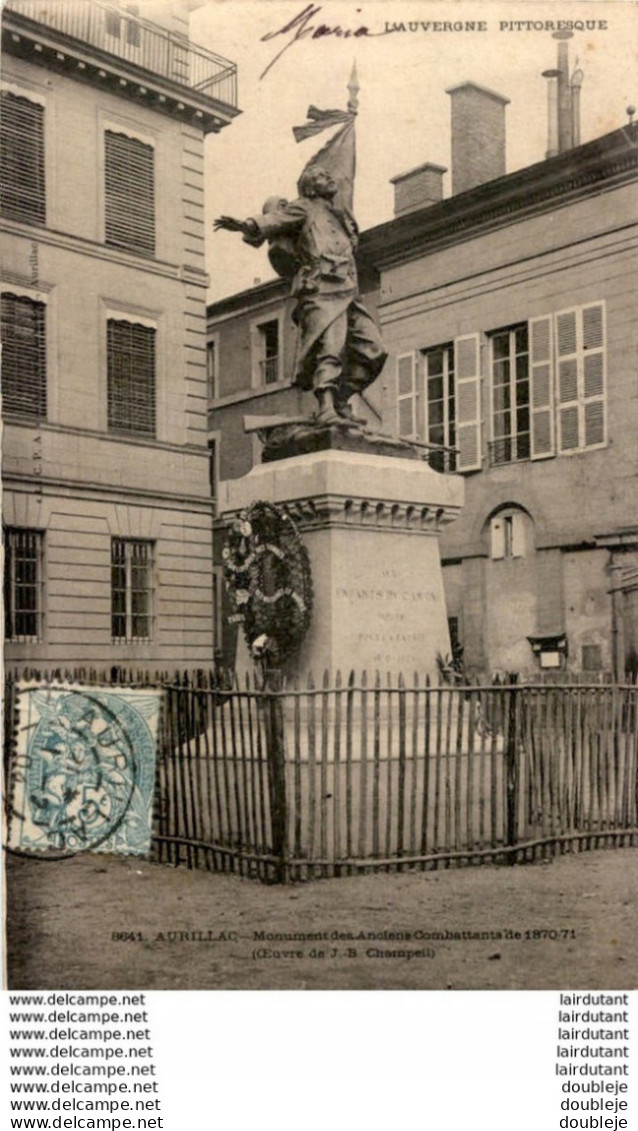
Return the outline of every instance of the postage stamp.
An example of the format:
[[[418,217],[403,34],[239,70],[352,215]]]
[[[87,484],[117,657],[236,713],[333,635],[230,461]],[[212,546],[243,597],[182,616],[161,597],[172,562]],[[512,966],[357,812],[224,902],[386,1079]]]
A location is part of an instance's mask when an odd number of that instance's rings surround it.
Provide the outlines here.
[[[18,853],[63,856],[86,851],[144,855],[150,850],[157,739],[162,692],[148,689],[110,688],[74,685],[22,684],[17,686],[16,727],[9,770],[7,848]]]

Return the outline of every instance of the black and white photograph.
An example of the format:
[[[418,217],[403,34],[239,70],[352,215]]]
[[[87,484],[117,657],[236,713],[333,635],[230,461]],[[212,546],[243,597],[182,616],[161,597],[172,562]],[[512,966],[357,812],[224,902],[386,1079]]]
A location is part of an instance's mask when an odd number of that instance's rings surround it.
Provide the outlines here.
[[[2,7],[2,503],[4,582],[4,978],[9,991],[296,990],[577,990],[618,1010],[637,983],[638,745],[638,340],[636,332],[638,177],[637,5],[625,2],[434,0],[4,0]]]

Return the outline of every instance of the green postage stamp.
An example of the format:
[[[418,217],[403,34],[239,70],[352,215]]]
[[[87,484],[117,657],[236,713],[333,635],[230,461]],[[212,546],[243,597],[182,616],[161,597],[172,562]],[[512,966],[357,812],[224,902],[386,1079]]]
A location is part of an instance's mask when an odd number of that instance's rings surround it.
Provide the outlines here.
[[[9,769],[7,848],[23,854],[65,855],[89,851],[144,855],[150,851],[157,742],[161,694],[156,690],[44,684],[18,684],[16,691],[15,732]]]

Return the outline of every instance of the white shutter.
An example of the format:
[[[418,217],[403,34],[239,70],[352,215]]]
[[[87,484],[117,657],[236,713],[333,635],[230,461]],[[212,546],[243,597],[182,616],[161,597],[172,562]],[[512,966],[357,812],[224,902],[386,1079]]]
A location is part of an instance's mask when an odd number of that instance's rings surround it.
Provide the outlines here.
[[[481,440],[480,354],[479,334],[474,334],[457,338],[454,343],[455,355],[456,415],[457,424],[456,435],[456,445],[459,450],[458,463],[458,471],[480,470],[482,461]]]
[[[604,307],[602,303],[582,308],[583,377],[583,432],[582,443],[584,447],[600,446],[606,442],[605,398],[605,334]]]
[[[578,344],[578,322],[576,309],[556,314],[557,391],[558,415],[558,447],[561,452],[576,450],[580,447],[579,415]]]
[[[397,356],[396,384],[397,390],[397,432],[403,439],[418,439],[417,393],[416,382],[416,360],[414,352]]]
[[[557,390],[559,437],[559,451],[566,452],[600,446],[606,442],[605,385],[605,333],[604,304],[599,303],[560,313],[556,316]]]
[[[531,436],[530,453],[532,459],[542,459],[555,454],[554,420],[552,324],[551,315],[532,319],[529,323],[530,357],[530,428]]]
[[[502,515],[498,515],[491,520],[490,529],[490,555],[493,560],[503,559],[505,555],[505,534],[504,519]]]

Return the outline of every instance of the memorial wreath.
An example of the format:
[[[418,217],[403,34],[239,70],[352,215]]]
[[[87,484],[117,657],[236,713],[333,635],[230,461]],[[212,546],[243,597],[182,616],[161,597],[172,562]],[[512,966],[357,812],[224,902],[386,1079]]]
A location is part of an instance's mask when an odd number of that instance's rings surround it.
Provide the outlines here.
[[[230,526],[223,554],[225,579],[234,607],[231,621],[242,624],[246,641],[254,658],[267,659],[269,666],[279,666],[298,649],[310,624],[312,608],[312,584],[309,556],[292,519],[280,508],[268,502],[257,501],[240,513]]]

